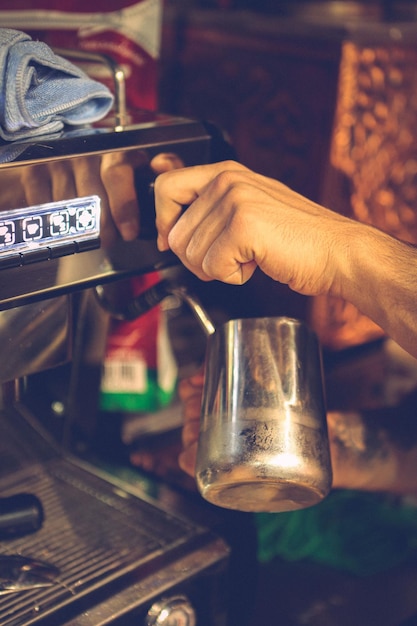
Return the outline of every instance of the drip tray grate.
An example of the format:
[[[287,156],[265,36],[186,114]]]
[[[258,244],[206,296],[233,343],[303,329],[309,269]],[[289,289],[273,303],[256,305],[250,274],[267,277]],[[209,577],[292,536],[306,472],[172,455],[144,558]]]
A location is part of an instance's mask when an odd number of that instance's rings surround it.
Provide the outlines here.
[[[30,465],[2,479],[0,487],[2,495],[6,496],[21,492],[32,492],[42,501],[45,514],[44,524],[40,530],[23,538],[0,542],[1,554],[17,554],[48,562],[60,569],[60,578],[53,586],[0,596],[0,625],[5,626],[35,624],[49,614],[75,603],[87,594],[128,577],[140,576],[142,570],[148,572],[162,560],[168,563],[179,548],[190,542],[203,531],[198,527],[131,494],[64,458],[53,458],[44,463]]]

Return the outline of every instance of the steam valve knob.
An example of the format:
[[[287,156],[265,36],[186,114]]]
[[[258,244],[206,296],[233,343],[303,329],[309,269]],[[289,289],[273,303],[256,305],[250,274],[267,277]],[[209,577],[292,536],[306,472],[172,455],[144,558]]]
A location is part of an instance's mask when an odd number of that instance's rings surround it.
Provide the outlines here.
[[[149,610],[147,615],[146,626],[196,626],[197,623],[195,610],[187,597],[182,595],[178,595],[162,599],[154,603]]]

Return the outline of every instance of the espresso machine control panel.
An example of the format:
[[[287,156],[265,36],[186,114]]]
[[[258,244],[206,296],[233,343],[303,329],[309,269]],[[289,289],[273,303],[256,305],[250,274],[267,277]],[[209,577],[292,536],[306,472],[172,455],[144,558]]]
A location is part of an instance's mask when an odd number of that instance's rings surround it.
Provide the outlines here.
[[[160,253],[156,247],[155,213],[152,184],[159,171],[153,165],[154,160],[162,155],[175,160],[181,166],[197,165],[230,157],[230,147],[218,131],[205,122],[145,111],[137,111],[126,126],[110,127],[107,119],[100,127],[65,132],[58,137],[46,137],[16,147],[13,162],[2,151],[9,146],[0,145],[0,311],[38,300],[45,299],[171,266],[179,262],[170,252]],[[115,204],[120,189],[127,189],[123,179],[116,177],[108,180],[110,165],[131,170],[129,175],[140,216],[140,230],[137,240],[125,242],[112,224]]]
[[[9,268],[58,257],[95,248],[100,245],[100,198],[96,195],[88,197],[71,199],[6,211],[0,213],[0,269]]]

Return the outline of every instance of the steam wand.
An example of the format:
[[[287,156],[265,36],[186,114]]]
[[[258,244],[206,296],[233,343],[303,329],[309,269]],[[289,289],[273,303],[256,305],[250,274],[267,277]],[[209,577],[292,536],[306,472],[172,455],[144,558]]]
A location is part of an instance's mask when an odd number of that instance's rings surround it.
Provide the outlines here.
[[[160,303],[167,297],[172,295],[177,297],[188,304],[201,326],[207,337],[215,333],[215,326],[207,312],[199,300],[195,295],[191,295],[185,286],[177,284],[173,280],[163,279],[129,301],[121,311],[116,311],[106,298],[105,289],[101,286],[97,286],[95,290],[96,294],[101,305],[112,315],[120,319],[131,321],[142,315]]]

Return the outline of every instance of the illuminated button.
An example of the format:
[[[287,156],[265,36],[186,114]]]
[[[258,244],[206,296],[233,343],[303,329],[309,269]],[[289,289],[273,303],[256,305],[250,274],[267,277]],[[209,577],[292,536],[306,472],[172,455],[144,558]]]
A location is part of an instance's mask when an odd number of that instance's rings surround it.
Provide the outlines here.
[[[78,232],[82,232],[89,231],[93,229],[95,225],[95,217],[93,212],[90,207],[83,207],[78,209],[76,213],[76,228]]]
[[[12,220],[0,221],[0,252],[4,248],[8,247],[14,244],[16,240],[15,229],[15,224]]]
[[[70,216],[68,210],[64,210],[51,213],[50,218],[50,233],[51,237],[61,237],[66,235],[69,233],[70,221]]]
[[[32,242],[37,241],[43,238],[44,234],[42,216],[30,216],[32,217],[22,219],[22,233],[23,241],[28,242]]]
[[[0,268],[7,268],[36,262],[94,249],[100,246],[100,198],[96,196],[89,196],[16,209],[0,212]]]

